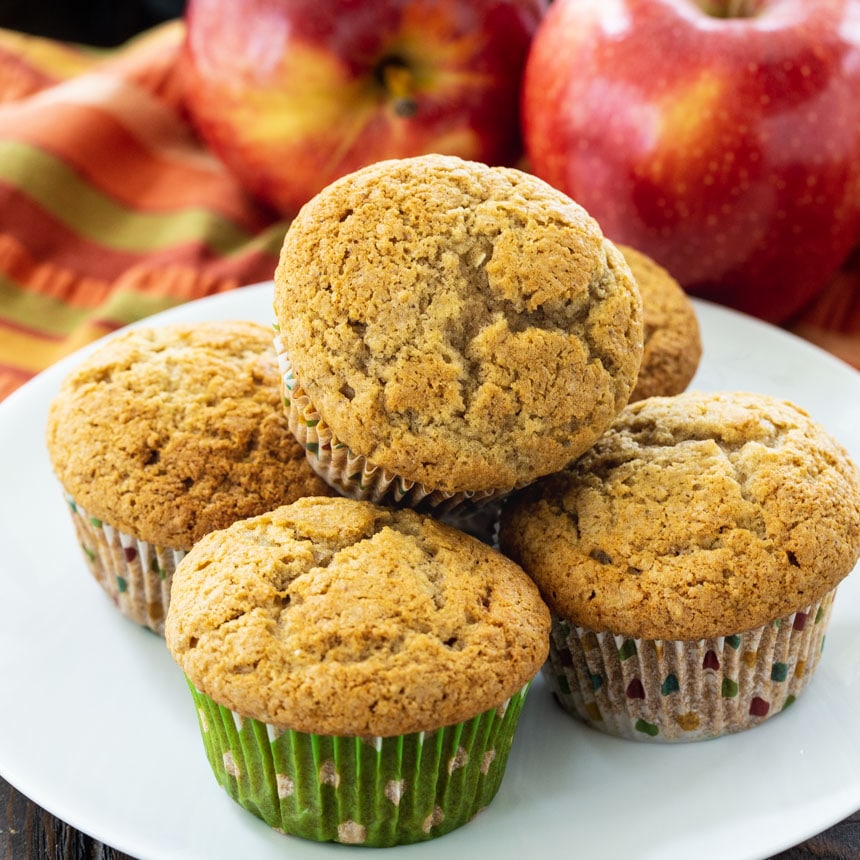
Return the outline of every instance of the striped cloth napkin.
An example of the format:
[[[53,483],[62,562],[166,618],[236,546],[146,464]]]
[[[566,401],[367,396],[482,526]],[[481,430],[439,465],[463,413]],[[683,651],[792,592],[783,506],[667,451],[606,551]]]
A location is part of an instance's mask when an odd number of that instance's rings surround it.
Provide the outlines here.
[[[196,138],[184,116],[177,58],[184,36],[183,23],[172,20],[111,51],[93,50],[0,29],[0,399],[65,354],[116,328],[179,303],[272,278],[286,223],[245,194],[239,184]]]
[[[0,399],[62,356],[110,331],[175,304],[272,278],[287,223],[244,193],[240,185],[195,136],[183,112],[183,87],[177,59],[184,37],[183,22],[178,20],[158,26],[116,49],[98,51],[0,29]],[[860,250],[820,298],[791,328],[860,368]]]

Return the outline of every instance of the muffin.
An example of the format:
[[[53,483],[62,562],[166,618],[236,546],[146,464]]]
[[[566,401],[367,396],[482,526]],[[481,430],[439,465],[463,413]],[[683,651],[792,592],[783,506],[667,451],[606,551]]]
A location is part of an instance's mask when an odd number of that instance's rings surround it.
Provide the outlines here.
[[[637,381],[629,400],[633,402],[652,396],[670,396],[683,392],[692,380],[698,368],[702,352],[701,336],[697,317],[691,301],[680,285],[668,271],[642,252],[625,245],[617,244],[630,268],[639,288],[643,304],[644,334],[644,351]]]
[[[640,295],[625,259],[580,206],[536,177],[512,168],[495,168],[449,156],[429,155],[377,163],[337,180],[305,205],[286,233],[275,277],[275,312],[290,421],[315,470],[343,495],[401,506],[449,511],[464,500],[484,502],[559,469],[590,447],[626,403],[635,384],[642,355],[643,327]]]
[[[432,839],[462,825],[490,803],[499,788],[527,688],[547,656],[550,616],[532,581],[513,562],[474,538],[411,509],[397,510],[347,498],[306,498],[203,537],[177,567],[166,629],[167,645],[187,679],[196,705],[203,742],[216,778],[236,802],[283,832],[313,840],[384,846]]]
[[[551,691],[570,714],[605,732],[639,740],[678,741],[709,738],[754,727],[789,705],[804,690],[817,665],[837,585],[853,568],[860,553],[860,478],[846,451],[799,407],[769,396],[742,392],[705,393],[692,391],[671,397],[646,399],[629,405],[594,447],[569,468],[522,491],[506,505],[500,528],[501,548],[535,579],[553,614],[551,649],[545,673]]]
[[[169,600],[171,580],[177,562],[203,534],[308,495],[333,494],[326,484],[313,472],[288,426],[282,407],[279,369],[273,348],[271,328],[250,322],[230,321],[132,329],[111,338],[67,376],[49,409],[47,444],[52,465],[63,489],[90,572],[126,617],[161,634]]]

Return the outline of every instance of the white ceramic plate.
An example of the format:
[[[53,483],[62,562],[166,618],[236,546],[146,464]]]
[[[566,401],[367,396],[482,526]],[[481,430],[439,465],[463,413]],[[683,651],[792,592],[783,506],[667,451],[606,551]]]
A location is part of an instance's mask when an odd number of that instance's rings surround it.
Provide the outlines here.
[[[160,639],[122,618],[88,576],[44,448],[45,412],[63,377],[90,347],[43,373],[0,404],[0,773],[26,795],[79,829],[142,860],[214,860],[340,857],[363,849],[313,843],[279,835],[234,804],[215,783],[204,755],[191,700],[179,671]],[[823,830],[860,807],[860,573],[856,570],[840,587],[820,668],[802,697],[789,710],[749,732],[696,744],[657,746],[610,738],[576,723],[556,706],[539,678],[529,696],[501,790],[490,807],[468,825],[432,842],[385,850],[385,860],[490,856],[500,860],[571,850],[578,858],[675,860],[764,858]],[[787,397],[805,408],[860,460],[860,375],[824,352],[777,329],[713,305],[696,302],[705,346],[702,364],[692,388],[752,390]],[[224,318],[272,321],[272,285],[262,284],[194,302],[145,320],[144,324]]]

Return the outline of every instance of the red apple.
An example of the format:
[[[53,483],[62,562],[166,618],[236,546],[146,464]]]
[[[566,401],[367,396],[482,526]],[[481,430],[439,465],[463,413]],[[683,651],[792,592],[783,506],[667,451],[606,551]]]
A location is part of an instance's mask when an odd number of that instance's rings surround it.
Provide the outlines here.
[[[547,0],[221,0],[189,0],[186,11],[187,39],[183,61],[189,113],[202,138],[251,191],[288,216],[333,179],[377,160],[438,152],[494,164],[512,164],[522,156],[519,99],[522,71],[532,37],[546,9]]]
[[[587,208],[610,237],[644,251],[670,270],[688,291],[775,322],[786,321],[824,288],[860,238],[860,0],[555,0],[534,39],[524,75],[523,120],[527,153],[533,170]]]

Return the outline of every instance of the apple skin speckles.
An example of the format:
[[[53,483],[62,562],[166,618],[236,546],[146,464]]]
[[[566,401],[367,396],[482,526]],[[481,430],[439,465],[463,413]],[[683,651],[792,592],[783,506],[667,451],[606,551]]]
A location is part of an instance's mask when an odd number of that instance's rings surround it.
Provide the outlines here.
[[[524,74],[523,129],[531,169],[591,211],[609,238],[641,250],[669,270],[687,291],[774,322],[785,322],[825,288],[856,245],[860,234],[860,81],[860,31],[846,23],[858,17],[859,0],[811,4],[798,0],[764,0],[733,18],[730,13],[709,15],[693,0],[563,0],[553,3],[534,40]]]

